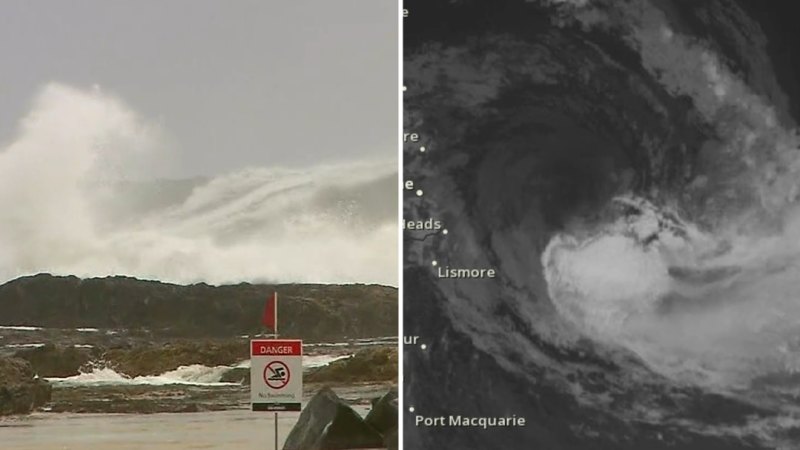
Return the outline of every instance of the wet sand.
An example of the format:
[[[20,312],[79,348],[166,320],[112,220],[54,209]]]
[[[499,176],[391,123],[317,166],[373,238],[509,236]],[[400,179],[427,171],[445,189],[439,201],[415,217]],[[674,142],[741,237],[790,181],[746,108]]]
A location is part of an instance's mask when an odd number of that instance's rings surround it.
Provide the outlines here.
[[[29,416],[0,419],[0,447],[4,450],[172,450],[182,449],[269,450],[274,449],[274,432],[273,413],[260,413],[247,410],[233,410],[216,412],[157,414],[144,415],[130,414],[95,414],[37,413]],[[279,414],[279,449],[296,421],[300,412]],[[354,406],[361,415],[366,414],[366,407]]]

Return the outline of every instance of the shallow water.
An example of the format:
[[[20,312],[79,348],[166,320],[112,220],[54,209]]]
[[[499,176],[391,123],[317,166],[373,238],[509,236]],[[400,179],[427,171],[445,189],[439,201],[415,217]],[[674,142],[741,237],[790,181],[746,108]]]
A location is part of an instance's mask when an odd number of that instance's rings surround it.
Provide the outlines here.
[[[153,449],[157,450],[176,449],[224,449],[228,450],[273,449],[274,435],[273,417],[271,413],[257,413],[246,410],[230,410],[232,411],[189,413],[139,415],[133,414],[67,414],[37,413],[30,416],[0,419],[0,440],[3,450],[125,450]],[[279,415],[279,446],[281,446],[301,413],[286,412]],[[361,406],[353,406],[356,411],[365,416],[367,408]]]

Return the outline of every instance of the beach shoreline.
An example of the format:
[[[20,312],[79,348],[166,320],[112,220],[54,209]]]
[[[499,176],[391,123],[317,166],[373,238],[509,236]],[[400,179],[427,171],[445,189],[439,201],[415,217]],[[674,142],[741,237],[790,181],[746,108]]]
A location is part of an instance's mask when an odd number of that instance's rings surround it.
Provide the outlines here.
[[[253,412],[243,403],[238,407],[221,411],[138,413],[110,413],[36,412],[31,414],[0,417],[0,440],[3,450],[148,450],[220,449],[231,450],[273,449],[274,435],[273,413]],[[363,418],[369,412],[371,405],[367,399],[378,397],[395,385],[375,384],[333,386],[334,390]],[[278,440],[280,449],[302,412],[281,412],[279,416]],[[305,393],[304,408],[310,397],[311,391]]]
[[[196,449],[229,449],[233,450],[258,449],[271,449],[274,437],[273,414],[253,412],[245,409],[223,411],[190,413],[123,414],[88,414],[39,412],[26,416],[16,416],[0,419],[0,438],[4,450],[135,450],[144,448],[158,450]],[[299,417],[299,412],[279,413],[279,445],[281,446]],[[353,408],[362,415],[366,414],[367,407],[357,405]]]

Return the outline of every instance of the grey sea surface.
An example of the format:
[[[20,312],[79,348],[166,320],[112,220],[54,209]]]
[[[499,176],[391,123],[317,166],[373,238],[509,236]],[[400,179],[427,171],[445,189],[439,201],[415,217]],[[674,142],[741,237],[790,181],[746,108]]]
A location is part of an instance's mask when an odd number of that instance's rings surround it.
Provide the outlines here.
[[[127,450],[153,449],[157,450],[200,449],[224,449],[229,450],[272,449],[274,445],[274,418],[272,413],[263,413],[241,409],[215,412],[146,414],[98,414],[42,413],[0,420],[0,440],[3,450]],[[300,415],[298,412],[279,413],[279,447],[283,443]],[[369,411],[366,405],[354,405],[354,409],[363,416]]]

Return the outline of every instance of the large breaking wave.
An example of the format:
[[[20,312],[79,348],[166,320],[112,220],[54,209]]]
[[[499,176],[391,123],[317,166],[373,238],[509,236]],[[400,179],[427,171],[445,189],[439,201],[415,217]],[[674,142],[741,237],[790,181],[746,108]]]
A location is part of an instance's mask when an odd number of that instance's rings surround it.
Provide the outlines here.
[[[394,162],[361,162],[296,169],[254,167],[209,178],[169,180],[158,177],[172,161],[164,131],[140,117],[122,101],[97,89],[86,91],[59,84],[49,84],[38,95],[29,114],[22,120],[17,135],[0,150],[0,281],[38,272],[84,276],[124,275],[182,283],[200,282],[229,283],[244,281],[289,282],[373,282],[396,285],[396,195],[396,168]]]
[[[157,375],[130,377],[119,373],[108,367],[96,367],[73,376],[61,378],[52,377],[47,380],[64,386],[152,385],[159,386],[179,384],[207,386],[224,386],[239,385],[240,383],[222,381],[224,375],[235,368],[250,368],[250,360],[246,360],[234,366],[215,366],[211,367],[198,364],[182,366],[170,371]],[[303,366],[304,370],[326,366],[335,361],[351,357],[351,354],[337,355],[303,355]]]

